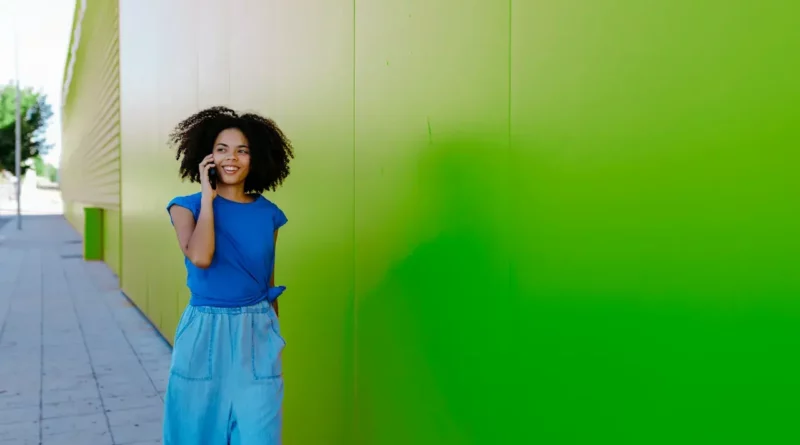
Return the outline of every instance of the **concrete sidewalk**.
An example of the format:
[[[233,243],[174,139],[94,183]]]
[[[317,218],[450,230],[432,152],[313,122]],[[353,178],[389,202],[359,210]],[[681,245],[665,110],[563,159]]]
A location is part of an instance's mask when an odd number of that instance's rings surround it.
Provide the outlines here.
[[[160,444],[163,398],[170,359],[170,349],[147,322],[119,291],[117,278],[104,264],[83,262],[80,237],[61,216],[26,216],[23,220],[23,231],[17,231],[15,222],[0,228],[0,445],[89,445]]]

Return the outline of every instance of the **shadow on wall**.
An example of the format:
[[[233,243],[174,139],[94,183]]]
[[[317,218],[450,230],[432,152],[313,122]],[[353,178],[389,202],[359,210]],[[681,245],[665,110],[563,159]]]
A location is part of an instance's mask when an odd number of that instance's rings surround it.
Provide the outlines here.
[[[564,208],[590,201],[597,214],[587,213],[580,225],[568,225],[570,213],[551,215],[545,225],[532,217],[537,197],[553,193],[546,181],[530,175],[538,169],[533,146],[511,158],[505,145],[477,140],[451,140],[426,147],[419,163],[419,175],[405,224],[428,227],[427,236],[409,237],[410,252],[386,270],[376,287],[356,290],[357,443],[482,444],[498,443],[601,444],[748,443],[794,441],[798,434],[790,429],[793,398],[800,396],[800,386],[792,375],[800,372],[800,360],[786,351],[800,349],[800,337],[794,334],[798,305],[771,305],[785,296],[768,296],[745,305],[726,299],[709,300],[708,295],[725,290],[724,284],[697,280],[694,288],[659,288],[659,283],[670,283],[684,271],[684,264],[703,264],[711,260],[680,244],[671,249],[688,252],[681,262],[659,262],[664,220],[642,216],[635,224],[636,236],[619,249],[639,251],[640,265],[618,255],[599,255],[596,246],[621,237],[637,213],[637,190],[593,191],[591,183],[570,185],[583,191],[565,197]],[[588,250],[565,256],[558,242],[545,242],[551,236],[565,241],[587,239]],[[675,239],[709,229],[688,218],[675,225]],[[549,179],[571,175],[569,163],[550,169]],[[582,280],[600,275],[604,269],[609,277],[603,286],[589,286]],[[604,206],[617,206],[619,222],[609,219]],[[357,239],[357,245],[382,244],[382,240]],[[612,174],[617,166],[596,166],[595,176],[607,167]],[[680,198],[666,203],[680,210]],[[383,255],[380,248],[370,248],[371,255]],[[543,277],[539,265],[554,273]]]
[[[423,151],[412,189],[404,223],[426,228],[423,235],[407,240],[411,247],[407,256],[391,266],[377,286],[357,296],[356,314],[358,419],[358,443],[490,443],[515,437],[515,418],[522,413],[522,388],[503,375],[514,369],[513,349],[520,344],[514,335],[515,296],[511,294],[509,279],[511,228],[508,211],[512,203],[508,188],[507,145],[477,140],[455,140],[428,145]],[[357,245],[370,244],[371,240],[358,240]],[[381,255],[381,250],[372,248],[373,255]]]

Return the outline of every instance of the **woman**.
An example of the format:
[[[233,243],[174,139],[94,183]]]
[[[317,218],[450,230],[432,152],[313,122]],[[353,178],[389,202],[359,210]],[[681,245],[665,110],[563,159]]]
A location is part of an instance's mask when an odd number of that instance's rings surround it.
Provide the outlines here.
[[[201,184],[201,192],[172,199],[167,208],[185,259],[191,299],[180,320],[176,332],[169,380],[166,393],[163,444],[168,445],[281,444],[281,408],[283,397],[281,354],[285,344],[280,334],[276,300],[285,288],[274,286],[274,251],[279,228],[288,221],[282,210],[261,195],[266,190],[275,190],[288,175],[293,151],[290,143],[273,121],[254,114],[239,115],[229,108],[215,107],[200,112],[181,122],[170,136],[170,140],[177,148],[181,177]]]

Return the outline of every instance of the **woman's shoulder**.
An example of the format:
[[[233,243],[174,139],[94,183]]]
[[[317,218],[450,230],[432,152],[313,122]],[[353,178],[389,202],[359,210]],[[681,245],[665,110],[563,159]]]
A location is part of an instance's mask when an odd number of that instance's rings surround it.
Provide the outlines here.
[[[256,196],[256,200],[261,203],[264,207],[272,209],[277,208],[278,208],[277,204],[267,198],[263,195],[258,195]]]
[[[188,195],[182,195],[176,196],[171,199],[167,205],[167,211],[174,205],[185,207],[193,211],[198,208],[201,201],[202,192],[199,192]]]
[[[263,204],[260,206],[266,210],[276,229],[283,226],[288,220],[285,214],[281,208],[275,203],[264,196],[259,194],[258,200]]]

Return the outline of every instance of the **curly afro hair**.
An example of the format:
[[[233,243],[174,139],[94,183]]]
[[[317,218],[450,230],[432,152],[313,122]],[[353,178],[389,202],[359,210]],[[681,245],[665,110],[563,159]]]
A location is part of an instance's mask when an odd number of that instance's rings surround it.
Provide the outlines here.
[[[233,128],[239,129],[247,139],[250,146],[251,156],[250,172],[245,180],[245,192],[260,194],[267,190],[275,191],[283,182],[289,174],[289,162],[294,157],[292,145],[273,120],[251,113],[239,115],[229,108],[218,106],[200,111],[179,123],[169,137],[170,144],[177,147],[176,159],[180,161],[180,175],[182,179],[188,178],[193,182],[200,182],[199,164],[207,155],[211,154],[215,140],[222,131]]]

